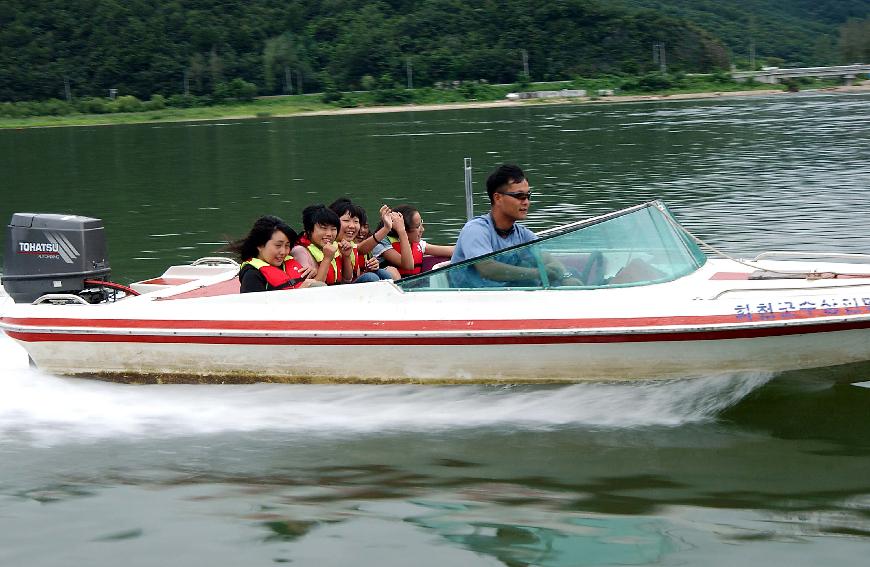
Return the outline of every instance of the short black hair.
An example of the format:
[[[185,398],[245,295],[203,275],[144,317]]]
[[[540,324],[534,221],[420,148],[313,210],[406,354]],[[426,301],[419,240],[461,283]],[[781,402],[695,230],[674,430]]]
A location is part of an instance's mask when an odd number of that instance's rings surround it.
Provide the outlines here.
[[[350,213],[351,217],[357,217],[361,225],[367,224],[367,218],[365,210],[360,206],[354,203],[349,198],[343,197],[336,200],[328,207],[340,217],[346,213]]]
[[[526,179],[524,172],[519,166],[512,164],[502,164],[488,176],[486,183],[487,193],[492,204],[494,195],[500,188],[512,183],[519,183]]]
[[[302,222],[305,233],[310,237],[315,225],[326,225],[333,226],[340,231],[341,223],[339,216],[329,208],[322,204],[316,204],[306,207],[302,212]]]

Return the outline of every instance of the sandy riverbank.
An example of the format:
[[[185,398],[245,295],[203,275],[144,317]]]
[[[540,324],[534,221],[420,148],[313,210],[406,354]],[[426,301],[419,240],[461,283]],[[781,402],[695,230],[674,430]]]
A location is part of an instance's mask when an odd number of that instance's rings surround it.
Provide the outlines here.
[[[773,89],[736,91],[723,91],[654,95],[629,95],[600,97],[593,99],[589,97],[525,100],[505,100],[481,102],[471,102],[419,105],[364,107],[303,112],[276,116],[310,116],[356,114],[367,114],[397,112],[413,112],[478,108],[496,108],[529,105],[577,103],[578,104],[600,104],[649,101],[688,100],[717,98],[780,95],[795,94],[780,89]],[[806,92],[870,92],[870,80],[860,85],[831,87]]]

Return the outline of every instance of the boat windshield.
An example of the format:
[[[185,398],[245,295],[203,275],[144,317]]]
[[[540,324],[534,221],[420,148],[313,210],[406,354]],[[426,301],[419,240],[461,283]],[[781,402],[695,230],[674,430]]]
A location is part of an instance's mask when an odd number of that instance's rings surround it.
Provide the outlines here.
[[[639,286],[671,281],[696,271],[706,262],[706,257],[700,249],[676,223],[662,202],[652,202],[540,233],[535,241],[400,280],[397,285],[405,291],[486,290],[588,289]]]

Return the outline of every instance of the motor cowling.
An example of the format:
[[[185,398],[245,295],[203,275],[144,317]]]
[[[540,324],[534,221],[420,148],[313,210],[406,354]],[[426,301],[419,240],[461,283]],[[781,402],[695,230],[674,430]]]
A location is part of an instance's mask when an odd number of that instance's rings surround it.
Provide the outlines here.
[[[2,280],[2,284],[9,296],[16,302],[31,302],[45,294],[53,293],[80,294],[92,286],[85,284],[85,280],[108,280],[110,271],[103,224],[100,219],[74,215],[31,213],[14,213],[8,226]]]

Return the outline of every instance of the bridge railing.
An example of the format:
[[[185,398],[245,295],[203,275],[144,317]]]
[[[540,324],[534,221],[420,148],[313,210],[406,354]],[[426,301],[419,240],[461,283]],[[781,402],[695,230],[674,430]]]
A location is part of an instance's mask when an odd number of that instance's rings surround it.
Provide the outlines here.
[[[870,64],[855,64],[849,65],[821,67],[787,68],[770,68],[757,71],[738,71],[732,73],[732,77],[739,81],[753,78],[759,82],[776,83],[782,78],[813,77],[842,77],[849,81],[862,74],[870,74]]]

